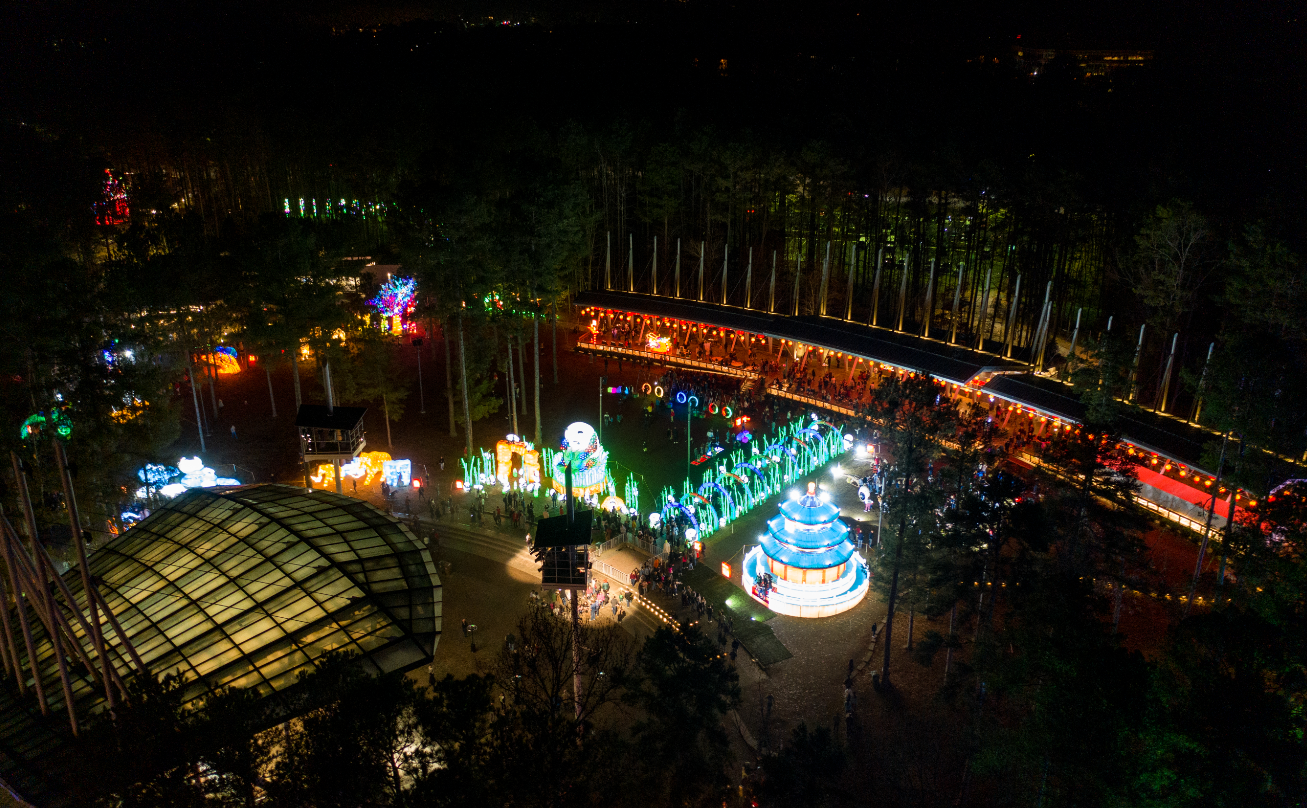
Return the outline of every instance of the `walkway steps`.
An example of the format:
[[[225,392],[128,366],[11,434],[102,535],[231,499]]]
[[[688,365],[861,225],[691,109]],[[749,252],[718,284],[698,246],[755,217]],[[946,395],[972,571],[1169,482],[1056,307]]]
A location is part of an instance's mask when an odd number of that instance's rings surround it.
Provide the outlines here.
[[[423,521],[434,526],[441,546],[502,563],[535,576],[539,576],[539,566],[533,555],[526,550],[524,537],[474,525],[449,521],[435,522]],[[663,623],[639,603],[627,608],[627,616],[621,625],[639,640],[654,633]],[[604,576],[610,578],[611,585],[618,589],[627,586],[627,581],[611,576]],[[609,553],[610,560],[616,560],[613,553]]]
[[[535,576],[539,576],[539,566],[534,557],[526,549],[524,537],[507,534],[475,526],[445,521],[433,523],[440,546],[469,553],[498,562]]]

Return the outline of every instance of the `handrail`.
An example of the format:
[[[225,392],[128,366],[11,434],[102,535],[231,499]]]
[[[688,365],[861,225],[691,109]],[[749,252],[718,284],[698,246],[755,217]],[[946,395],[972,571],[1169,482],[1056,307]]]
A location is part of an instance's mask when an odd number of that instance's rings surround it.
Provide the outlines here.
[[[743,367],[738,368],[727,364],[684,357],[671,353],[661,353],[594,343],[578,343],[575,349],[580,352],[592,351],[598,354],[609,354],[630,356],[649,359],[662,364],[685,366],[721,374],[752,379],[762,378],[762,373]]]
[[[860,417],[860,413],[851,408],[828,402],[821,399],[774,387],[769,386],[764,389],[767,394],[789,399],[815,407],[826,409],[851,417]]]
[[[1150,500],[1139,494],[1133,494],[1132,498],[1135,504],[1140,506],[1182,526],[1201,533],[1206,529],[1205,523],[1199,521]],[[1050,469],[1038,456],[1025,452],[1016,452],[1014,458],[1034,468]],[[1065,478],[1061,473],[1053,472],[1057,476]]]

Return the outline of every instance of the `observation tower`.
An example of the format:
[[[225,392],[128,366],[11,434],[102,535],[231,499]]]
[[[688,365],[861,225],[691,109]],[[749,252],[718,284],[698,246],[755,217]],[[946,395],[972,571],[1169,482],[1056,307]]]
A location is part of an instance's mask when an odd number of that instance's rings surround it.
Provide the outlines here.
[[[801,617],[821,617],[834,615],[851,609],[865,597],[870,582],[866,563],[848,539],[849,528],[839,520],[839,510],[816,492],[815,483],[809,483],[806,495],[793,497],[779,505],[780,514],[768,521],[768,531],[759,544],[746,554],[742,572],[742,585],[755,598],[779,614]]]

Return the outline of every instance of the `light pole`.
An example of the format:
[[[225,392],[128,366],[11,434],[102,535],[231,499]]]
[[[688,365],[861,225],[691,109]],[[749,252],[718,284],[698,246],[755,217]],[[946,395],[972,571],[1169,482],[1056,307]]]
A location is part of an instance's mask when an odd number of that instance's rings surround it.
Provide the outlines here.
[[[686,402],[687,410],[687,462],[686,471],[687,479],[689,479],[692,461],[691,437],[692,415],[693,406],[690,402],[690,396],[687,396]]]
[[[603,400],[602,398],[604,391],[606,376],[599,376],[599,410],[598,439],[602,446],[603,411]]]

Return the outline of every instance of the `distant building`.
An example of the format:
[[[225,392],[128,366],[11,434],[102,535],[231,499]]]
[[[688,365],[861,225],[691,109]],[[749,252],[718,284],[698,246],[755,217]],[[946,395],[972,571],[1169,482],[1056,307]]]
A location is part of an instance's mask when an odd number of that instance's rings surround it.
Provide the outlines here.
[[[1016,62],[1027,69],[1030,75],[1037,75],[1054,60],[1079,67],[1079,75],[1087,78],[1109,76],[1121,70],[1141,67],[1151,64],[1154,58],[1154,52],[1149,50],[1113,49],[1037,48],[1015,45],[1012,50]]]

